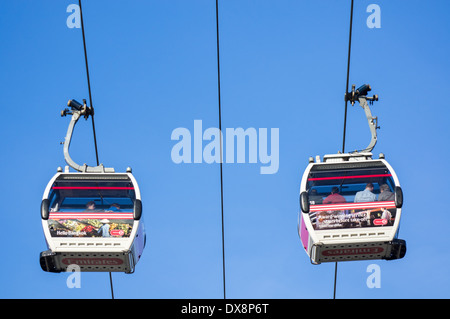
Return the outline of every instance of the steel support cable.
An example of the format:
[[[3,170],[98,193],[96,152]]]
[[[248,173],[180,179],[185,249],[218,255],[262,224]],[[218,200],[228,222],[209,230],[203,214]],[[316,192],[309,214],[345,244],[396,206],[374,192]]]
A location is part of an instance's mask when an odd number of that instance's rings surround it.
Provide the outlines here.
[[[89,98],[90,107],[92,108],[92,112],[91,116],[93,132],[95,150],[97,166],[99,166],[99,160],[97,144],[95,127],[94,116],[94,110],[92,100],[91,88],[90,83],[90,79],[88,61],[86,45],[85,33],[84,28],[84,21],[82,11],[82,7],[81,0],[78,0],[80,13],[81,28],[82,34],[84,53],[85,60],[85,64],[87,79]],[[110,284],[111,296],[113,300],[114,298],[114,294],[112,277],[112,273],[110,271],[109,274]]]
[[[221,205],[221,211],[222,233],[222,265],[223,287],[223,296],[226,300],[226,292],[225,261],[224,226],[224,216],[223,193],[223,165],[222,138],[220,137],[220,181]],[[220,60],[219,37],[219,19],[218,0],[216,0],[216,26],[217,64],[217,79],[218,89],[218,102],[219,124],[219,132],[222,132],[221,121],[221,99],[220,76]]]
[[[353,10],[354,0],[351,0],[350,24],[349,31],[349,40],[348,49],[347,70],[346,85],[346,89],[345,93],[347,94],[349,85],[350,62],[351,54],[352,29],[353,17]],[[346,152],[345,151],[346,126],[347,116],[347,109],[348,101],[349,100],[345,99],[344,123],[343,130],[343,136],[342,153]]]
[[[93,107],[91,89],[90,83],[90,79],[88,63],[86,44],[84,26],[84,22],[83,18],[81,0],[79,0],[79,4],[80,16],[82,33],[85,62],[86,71],[88,88],[89,96],[90,107],[94,110]],[[93,111],[91,117],[92,121],[93,133],[94,138],[95,152],[96,156],[97,166],[99,165],[99,161],[97,145],[95,128],[94,117],[94,113]]]
[[[350,63],[351,53],[351,48],[352,32],[353,14],[354,0],[351,0],[350,20],[349,33],[348,52],[347,65],[346,88],[345,94],[346,93],[347,95],[349,84]],[[348,102],[346,98],[345,101],[344,119],[343,132],[343,136],[342,153],[346,152],[345,151],[345,142],[346,132],[347,112],[347,108]],[[336,262],[335,265],[334,284],[333,299],[337,298],[336,297],[337,275],[338,262]]]

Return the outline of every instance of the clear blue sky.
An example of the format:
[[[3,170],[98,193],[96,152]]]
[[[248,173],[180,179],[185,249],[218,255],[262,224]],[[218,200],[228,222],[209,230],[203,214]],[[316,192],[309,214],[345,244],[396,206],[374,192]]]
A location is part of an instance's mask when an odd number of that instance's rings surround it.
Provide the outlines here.
[[[115,298],[223,298],[222,269],[219,164],[174,164],[171,159],[171,132],[180,126],[193,130],[194,119],[202,119],[204,129],[218,126],[215,11],[214,0],[83,1],[83,7],[100,162],[122,172],[130,165],[141,187],[148,244],[134,274],[113,273]],[[299,180],[310,156],[334,153],[341,149],[342,139],[350,1],[222,0],[220,5],[222,128],[280,128],[279,171],[272,175],[259,175],[260,164],[223,164],[227,298],[333,298],[334,264],[311,265],[297,234]],[[450,4],[446,1],[375,1],[355,0],[350,84],[369,83],[380,99],[371,110],[379,119],[379,141],[373,153],[383,152],[399,176],[405,197],[400,236],[407,241],[408,251],[404,260],[339,263],[337,298],[449,298],[450,273],[448,267],[450,260],[448,229],[450,219],[445,201],[448,197],[450,110],[447,94],[450,83]],[[62,145],[69,119],[58,116],[69,99],[88,99],[81,30],[67,28],[67,6],[75,0],[10,0],[0,2],[0,86],[2,109],[0,124],[2,223],[0,246],[4,255],[0,267],[0,298],[110,298],[109,273],[82,273],[80,290],[66,288],[67,274],[44,273],[40,268],[37,256],[46,248],[39,211],[43,191],[58,166],[65,166]],[[82,120],[77,125],[70,152],[75,162],[96,164],[91,124]],[[361,107],[349,107],[346,150],[360,149],[369,143],[370,133]],[[366,7],[373,2],[381,7],[381,29],[368,29]],[[376,262],[381,268],[381,288],[367,288],[367,266]]]

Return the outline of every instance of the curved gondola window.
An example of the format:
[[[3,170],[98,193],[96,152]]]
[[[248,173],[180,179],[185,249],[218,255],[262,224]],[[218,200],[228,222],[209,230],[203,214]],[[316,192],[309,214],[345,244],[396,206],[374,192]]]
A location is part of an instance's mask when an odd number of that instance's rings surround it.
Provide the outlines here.
[[[309,195],[310,207],[310,219],[315,229],[328,229],[385,226],[391,226],[395,219],[395,209],[394,196],[395,184],[392,175],[385,166],[344,169],[328,169],[325,165],[313,168],[309,174],[306,189]],[[374,187],[365,190],[368,185]],[[366,193],[357,195],[359,191]]]
[[[131,183],[127,182],[84,182],[64,181],[66,182],[56,181],[53,186],[49,197],[50,201],[50,212],[80,212],[85,211],[108,212],[113,212],[117,211],[124,212],[132,212],[135,195],[134,188]],[[94,203],[94,206],[90,206],[90,204]]]
[[[325,199],[332,193],[333,188],[337,188],[339,194],[345,198],[345,202],[354,202],[355,198],[357,192],[364,191],[368,183],[373,184],[373,189],[371,192],[375,195],[375,199],[378,200],[382,192],[380,188],[384,188],[384,191],[393,193],[395,186],[392,176],[387,168],[372,168],[370,169],[335,170],[315,171],[311,171],[308,178],[307,190],[310,197],[310,204],[322,204]],[[381,197],[383,201],[385,197]],[[387,187],[381,185],[387,185]]]

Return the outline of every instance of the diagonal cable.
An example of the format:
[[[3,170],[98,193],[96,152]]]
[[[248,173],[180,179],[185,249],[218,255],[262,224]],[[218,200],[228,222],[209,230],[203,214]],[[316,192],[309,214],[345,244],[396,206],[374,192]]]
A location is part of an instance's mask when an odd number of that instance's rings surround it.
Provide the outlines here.
[[[85,36],[84,25],[82,10],[81,0],[79,0],[79,5],[81,25],[84,51],[87,80],[89,95],[89,100],[90,106],[94,111],[93,107],[91,90],[89,70],[87,53]],[[93,111],[91,115],[93,132],[96,158],[97,166],[99,165],[99,160],[97,144],[95,127],[94,118],[94,113]],[[109,271],[110,287],[112,299],[114,299],[114,293],[113,286],[112,273],[110,272]]]
[[[353,14],[354,0],[351,0],[350,20],[349,35],[348,53],[347,64],[346,90],[345,92],[347,95],[349,83],[350,64],[351,50],[352,30],[353,18]],[[346,152],[345,151],[345,145],[347,114],[347,109],[348,101],[346,97],[345,102],[344,119],[343,136],[342,153]],[[337,276],[337,272],[338,264],[336,261],[335,265],[334,284],[333,299],[337,298],[336,297]]]
[[[221,201],[222,235],[222,258],[223,264],[222,262],[223,285],[223,295],[226,300],[226,287],[225,272],[226,274],[225,267],[225,256],[224,233],[224,216],[223,193],[223,167],[222,162],[223,164],[222,143],[222,137],[220,135],[220,173],[221,195]],[[221,116],[221,101],[220,78],[220,61],[219,38],[219,21],[218,0],[216,0],[216,7],[215,5],[216,13],[216,34],[217,56],[217,72],[218,82],[217,80],[218,86],[218,102],[219,124],[219,132],[222,132],[221,121],[222,123]]]

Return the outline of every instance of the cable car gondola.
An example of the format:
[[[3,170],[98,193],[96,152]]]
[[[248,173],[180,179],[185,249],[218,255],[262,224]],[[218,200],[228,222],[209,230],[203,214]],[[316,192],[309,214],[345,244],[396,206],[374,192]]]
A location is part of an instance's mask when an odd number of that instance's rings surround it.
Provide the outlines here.
[[[70,172],[68,166],[63,170],[59,168],[46,187],[41,204],[41,216],[43,229],[48,249],[40,254],[40,263],[42,270],[50,272],[58,272],[65,271],[71,266],[76,265],[79,271],[92,272],[118,272],[133,273],[145,246],[145,234],[142,216],[142,205],[139,187],[129,167],[125,173],[116,173],[113,168],[107,168],[102,165],[94,167],[77,165],[70,157],[68,151],[74,127],[78,119],[83,115],[87,118],[91,112],[90,108],[71,99],[68,104],[72,109],[72,113],[65,109],[61,115],[72,114],[72,118],[64,143],[64,154],[66,162],[77,172]]]
[[[303,246],[313,264],[328,262],[377,259],[393,260],[403,258],[406,252],[406,242],[398,238],[398,233],[403,202],[403,193],[396,173],[386,160],[384,154],[380,154],[379,159],[374,159],[371,151],[376,143],[376,131],[377,127],[376,118],[372,117],[367,101],[375,101],[379,98],[375,96],[370,98],[365,95],[370,90],[370,86],[365,85],[346,95],[353,103],[357,99],[365,111],[372,134],[372,139],[368,147],[362,151],[352,153],[324,155],[323,160],[318,156],[309,160],[309,164],[303,174],[300,189],[300,206],[301,210],[298,223],[298,232]]]

